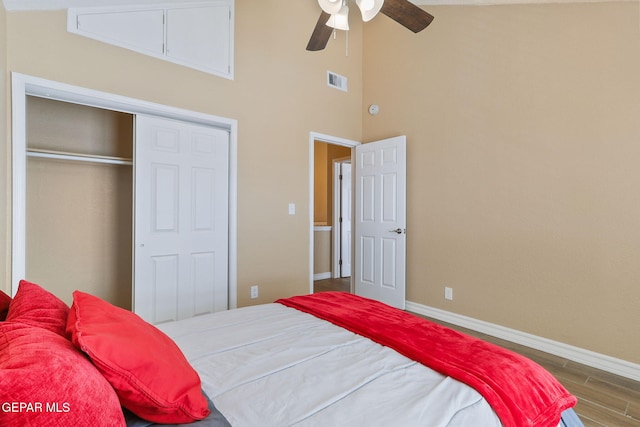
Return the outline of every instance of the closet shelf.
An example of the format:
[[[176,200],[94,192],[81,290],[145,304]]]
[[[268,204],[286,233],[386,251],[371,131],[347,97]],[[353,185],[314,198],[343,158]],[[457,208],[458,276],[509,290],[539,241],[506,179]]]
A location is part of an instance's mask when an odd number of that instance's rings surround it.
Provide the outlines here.
[[[97,163],[120,165],[133,165],[133,160],[130,158],[106,156],[83,154],[49,150],[30,148],[27,151],[27,156],[32,157],[63,160]]]

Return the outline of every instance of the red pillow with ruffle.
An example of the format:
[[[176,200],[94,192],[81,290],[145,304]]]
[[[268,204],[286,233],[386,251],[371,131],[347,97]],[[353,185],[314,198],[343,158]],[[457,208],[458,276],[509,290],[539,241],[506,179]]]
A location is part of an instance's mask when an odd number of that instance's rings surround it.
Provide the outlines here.
[[[188,423],[205,418],[209,414],[208,403],[201,390],[201,382],[197,373],[190,365],[177,345],[165,334],[133,313],[110,304],[97,297],[76,290],[73,294],[73,304],[68,318],[67,333],[74,344],[88,355],[98,369],[111,384],[116,391],[122,405],[141,418],[158,423],[175,424]]]

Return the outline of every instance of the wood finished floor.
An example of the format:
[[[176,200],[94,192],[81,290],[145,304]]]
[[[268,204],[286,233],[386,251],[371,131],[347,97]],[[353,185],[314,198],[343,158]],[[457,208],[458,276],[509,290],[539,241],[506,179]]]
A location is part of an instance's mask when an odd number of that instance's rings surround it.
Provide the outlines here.
[[[533,360],[542,366],[555,376],[568,390],[578,398],[578,403],[574,409],[586,427],[640,427],[640,382],[635,381],[587,366],[553,355],[490,336],[433,319],[428,319],[504,347],[521,354]],[[328,279],[314,282],[314,292],[331,291],[350,291],[350,278],[345,279]]]

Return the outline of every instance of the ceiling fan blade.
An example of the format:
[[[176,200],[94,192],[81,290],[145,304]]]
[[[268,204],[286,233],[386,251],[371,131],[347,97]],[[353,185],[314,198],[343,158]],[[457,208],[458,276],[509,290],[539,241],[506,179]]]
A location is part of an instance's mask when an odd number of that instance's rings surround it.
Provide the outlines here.
[[[325,48],[330,37],[334,29],[326,25],[327,22],[330,16],[331,15],[323,11],[322,11],[320,16],[317,22],[307,46],[305,50],[312,51],[317,51],[321,50]]]
[[[434,17],[419,7],[406,0],[385,0],[381,10],[381,12],[415,33],[420,32],[430,24],[434,18]]]

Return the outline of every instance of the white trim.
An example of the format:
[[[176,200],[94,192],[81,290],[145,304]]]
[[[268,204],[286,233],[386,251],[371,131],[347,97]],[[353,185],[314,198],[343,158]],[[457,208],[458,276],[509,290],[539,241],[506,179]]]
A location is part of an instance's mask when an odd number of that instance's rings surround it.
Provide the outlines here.
[[[640,365],[606,355],[534,335],[476,319],[413,302],[406,301],[406,310],[412,312],[493,336],[499,338],[574,361],[589,366],[631,379],[640,382]]]
[[[345,157],[341,158],[337,158],[332,160],[333,182],[333,205],[332,220],[333,224],[339,224],[332,230],[332,261],[333,259],[332,270],[333,278],[341,278],[341,268],[340,264],[341,258],[341,241],[342,225],[340,221],[342,205],[341,196],[341,190],[342,192],[340,176],[342,173],[341,164],[346,163],[351,164],[351,157]]]
[[[73,7],[88,7],[121,6],[131,5],[131,0],[3,0],[4,6],[7,11],[51,10],[58,10],[67,9]],[[441,5],[497,5],[520,4],[537,4],[560,3],[599,3],[619,1],[619,0],[411,0],[413,4],[420,5],[438,6]],[[158,5],[175,4],[177,0],[136,0],[134,4],[143,5]],[[622,1],[633,2],[638,0],[621,0]]]
[[[30,95],[133,114],[144,114],[226,129],[230,133],[229,162],[229,308],[237,308],[237,141],[238,127],[237,120],[192,111],[66,84],[12,72],[12,151],[13,173],[12,196],[12,294],[15,294],[19,280],[25,277],[26,267],[26,224],[25,220],[26,202],[26,96]]]
[[[26,182],[26,82],[21,78],[17,78],[16,74],[12,72],[12,100],[11,104],[12,116],[12,206],[11,275],[11,292],[14,297],[20,280],[26,276]]]
[[[318,225],[314,226],[314,231],[318,232],[322,232],[331,231],[333,227],[331,226],[316,226]]]
[[[314,281],[314,222],[314,172],[315,168],[314,155],[314,150],[315,142],[322,142],[335,145],[339,145],[352,148],[361,144],[360,142],[343,138],[315,132],[310,132],[309,135],[309,225],[309,293],[313,293],[314,289],[313,283]]]
[[[325,273],[320,273],[314,274],[313,279],[315,281],[320,280],[331,279],[332,277],[332,273],[330,272],[323,272]]]
[[[4,6],[7,11],[49,10],[62,10],[70,8],[76,8],[103,7],[105,8],[119,6],[119,7],[140,6],[174,6],[182,3],[178,0],[136,0],[132,2],[131,0],[3,0]]]
[[[62,160],[67,161],[94,163],[117,165],[126,165],[130,166],[133,165],[133,160],[129,158],[95,155],[64,152],[31,148],[25,153],[29,157],[34,157],[38,158]]]
[[[332,178],[333,186],[332,190],[333,202],[332,223],[336,225],[331,234],[332,242],[332,278],[340,278],[341,273],[340,262],[340,246],[341,242],[340,238],[341,228],[342,228],[339,220],[341,212],[341,203],[340,196],[341,192],[339,188],[341,171],[340,164],[340,160],[334,159],[332,162]]]

